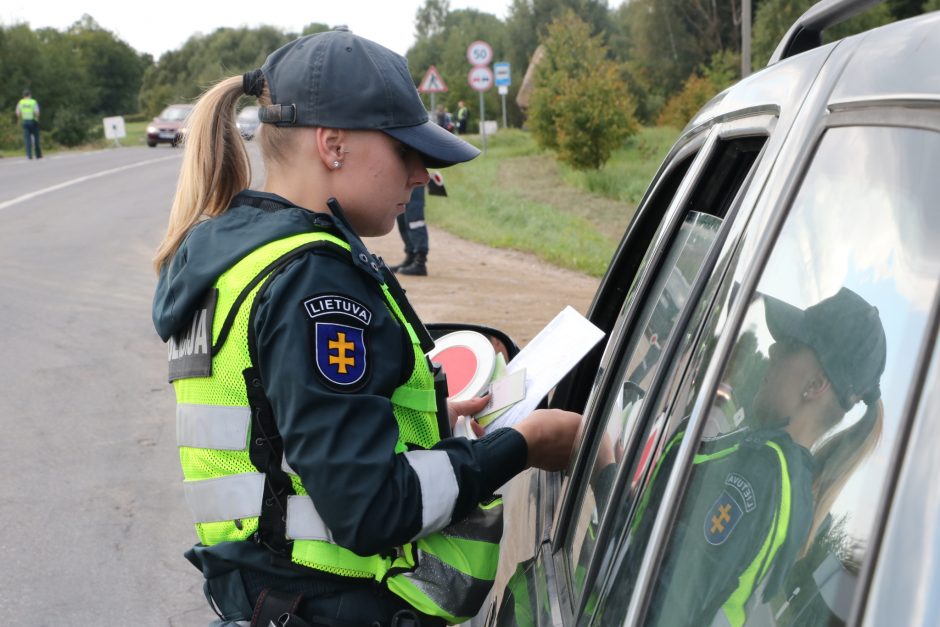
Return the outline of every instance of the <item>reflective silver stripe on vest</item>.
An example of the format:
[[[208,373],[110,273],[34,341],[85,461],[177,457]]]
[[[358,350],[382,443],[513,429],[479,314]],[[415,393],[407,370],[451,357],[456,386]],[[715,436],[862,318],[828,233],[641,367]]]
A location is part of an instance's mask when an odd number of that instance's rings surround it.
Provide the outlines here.
[[[282,460],[281,469],[285,472],[292,475],[299,476],[298,473],[291,468],[286,459],[286,455],[282,456]]]
[[[422,504],[422,528],[414,539],[424,536],[441,529],[448,525],[451,519],[459,490],[453,468],[446,452],[420,450],[404,452],[405,456],[418,477],[421,488]]]
[[[245,450],[247,443],[251,416],[249,407],[193,404],[179,403],[177,407],[177,445],[187,447],[236,451]]]
[[[262,473],[245,473],[209,479],[184,482],[184,494],[195,523],[219,522],[260,516],[266,475]]]
[[[492,581],[479,579],[463,573],[441,560],[437,556],[418,550],[418,564],[415,570],[401,575],[447,612],[458,617],[472,617],[479,611],[493,583]]]
[[[286,521],[286,534],[289,539],[296,540],[320,540],[336,544],[330,531],[318,513],[311,498],[303,495],[290,495],[288,499]]]

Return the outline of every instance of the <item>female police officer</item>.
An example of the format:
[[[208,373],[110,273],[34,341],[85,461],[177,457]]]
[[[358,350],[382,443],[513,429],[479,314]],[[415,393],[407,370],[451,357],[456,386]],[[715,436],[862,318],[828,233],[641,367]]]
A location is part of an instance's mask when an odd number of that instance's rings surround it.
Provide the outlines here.
[[[205,593],[223,620],[268,626],[290,616],[290,625],[434,625],[457,622],[475,614],[494,577],[501,526],[500,503],[490,495],[527,465],[556,470],[566,465],[580,417],[568,412],[542,409],[513,429],[502,429],[473,441],[449,436],[453,418],[482,409],[482,398],[446,408],[425,354],[432,344],[387,267],[368,252],[359,237],[388,234],[415,187],[428,183],[427,167],[442,167],[473,159],[479,151],[429,121],[402,56],[343,30],[299,38],[271,54],[261,69],[220,83],[202,97],[192,113],[182,169],[166,235],[154,259],[160,276],[153,308],[155,326],[169,347],[169,369],[178,400],[177,427],[186,496],[201,541],[186,556],[206,575]],[[266,181],[262,192],[248,190],[249,162],[234,123],[234,104],[246,93],[259,97]]]

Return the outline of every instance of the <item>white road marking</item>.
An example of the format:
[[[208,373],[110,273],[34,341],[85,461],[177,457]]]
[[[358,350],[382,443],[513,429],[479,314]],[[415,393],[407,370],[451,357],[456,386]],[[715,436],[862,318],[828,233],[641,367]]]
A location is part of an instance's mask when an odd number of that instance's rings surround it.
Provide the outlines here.
[[[180,155],[172,155],[126,165],[69,180],[58,184],[25,194],[20,196],[0,203],[0,211],[11,206],[31,199],[41,195],[62,189],[66,187],[119,172],[126,170],[172,159],[177,159]]]

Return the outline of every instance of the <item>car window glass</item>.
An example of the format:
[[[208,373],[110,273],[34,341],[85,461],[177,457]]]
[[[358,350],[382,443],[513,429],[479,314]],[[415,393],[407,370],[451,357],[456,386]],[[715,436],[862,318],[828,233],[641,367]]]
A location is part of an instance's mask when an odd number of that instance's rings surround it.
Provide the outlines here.
[[[604,511],[619,462],[623,457],[631,427],[643,403],[646,387],[659,363],[662,347],[674,329],[679,313],[687,300],[691,284],[704,256],[722,221],[713,216],[693,212],[688,214],[670,251],[637,326],[642,331],[630,337],[616,379],[620,383],[608,398],[603,431],[594,459],[592,476],[586,488],[574,531],[567,545],[576,566],[574,581],[576,588],[580,590],[586,565],[592,550],[600,515]]]
[[[607,506],[618,470],[624,463],[632,465],[634,474],[645,469],[649,448],[644,446],[638,453],[631,448],[636,441],[637,418],[644,407],[644,399],[659,368],[664,347],[677,330],[677,325],[692,291],[692,285],[717,237],[722,220],[763,144],[764,138],[748,138],[719,143],[686,204],[689,210],[657,272],[653,287],[644,298],[644,304],[631,333],[623,343],[621,356],[616,365],[617,373],[608,389],[604,406],[600,413],[601,427],[595,440],[590,475],[583,490],[583,496],[565,547],[569,569],[569,578],[577,598],[584,586],[587,569],[594,550],[600,518]],[[643,441],[652,442],[652,423],[647,423]],[[638,476],[629,478],[627,491],[633,494]]]
[[[936,291],[937,261],[932,247],[940,234],[940,219],[934,205],[940,191],[940,180],[930,172],[940,151],[940,133],[902,128],[852,127],[827,131],[761,277],[711,407],[659,573],[646,625],[838,625],[847,620],[860,568],[864,562],[890,460]],[[649,488],[655,494],[664,480],[661,476]]]

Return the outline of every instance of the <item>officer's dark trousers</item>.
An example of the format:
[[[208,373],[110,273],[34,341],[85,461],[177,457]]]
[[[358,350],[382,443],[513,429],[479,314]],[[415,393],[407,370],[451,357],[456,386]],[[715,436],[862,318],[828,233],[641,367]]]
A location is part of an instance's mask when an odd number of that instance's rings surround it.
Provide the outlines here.
[[[39,135],[40,133],[39,122],[36,120],[25,120],[22,124],[23,128],[25,148],[26,148],[26,154],[29,159],[33,159],[33,147],[35,151],[36,158],[41,158],[42,154]]]
[[[427,254],[429,250],[429,238],[424,216],[424,203],[407,203],[405,212],[397,217],[398,229],[403,241],[406,253],[419,254]]]

